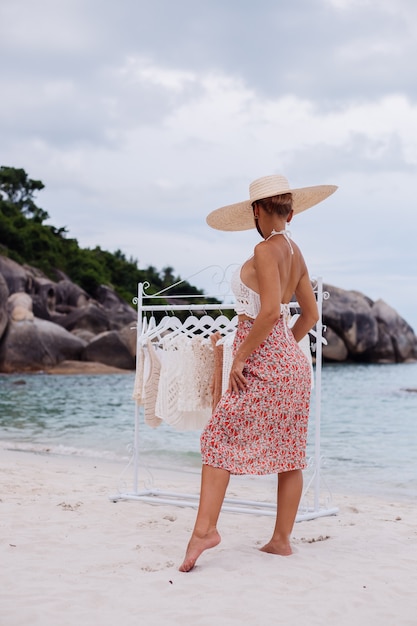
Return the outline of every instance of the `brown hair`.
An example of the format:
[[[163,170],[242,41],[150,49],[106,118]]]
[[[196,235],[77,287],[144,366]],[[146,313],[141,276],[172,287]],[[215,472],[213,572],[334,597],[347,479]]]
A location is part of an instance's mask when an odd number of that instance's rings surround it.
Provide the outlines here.
[[[252,207],[255,208],[255,204],[256,205],[265,210],[269,215],[276,214],[283,217],[288,217],[292,209],[292,193],[285,193],[283,194],[277,195],[270,197],[257,200],[252,203]]]

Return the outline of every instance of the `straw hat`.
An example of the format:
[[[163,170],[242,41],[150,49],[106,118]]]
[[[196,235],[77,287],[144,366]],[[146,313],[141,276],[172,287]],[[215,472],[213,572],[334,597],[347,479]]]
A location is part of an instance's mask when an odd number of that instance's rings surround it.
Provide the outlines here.
[[[228,231],[235,231],[251,229],[255,227],[252,205],[254,201],[270,197],[287,193],[292,193],[292,207],[295,215],[319,203],[336,191],[337,186],[333,185],[322,185],[295,189],[291,189],[287,180],[284,176],[276,174],[260,178],[252,182],[249,187],[249,193],[250,199],[245,201],[225,206],[213,211],[208,215],[206,220],[209,226],[219,230]]]

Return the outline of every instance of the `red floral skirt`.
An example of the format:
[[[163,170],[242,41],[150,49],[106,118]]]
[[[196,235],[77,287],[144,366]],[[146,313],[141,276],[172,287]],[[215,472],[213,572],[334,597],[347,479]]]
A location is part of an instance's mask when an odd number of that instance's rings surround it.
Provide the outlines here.
[[[270,474],[306,468],[305,457],[311,385],[311,366],[281,316],[267,338],[247,359],[243,373],[247,381],[246,389],[237,393],[226,392],[221,398],[201,435],[201,450],[203,464],[224,469],[234,474]],[[250,331],[253,321],[243,321],[238,324],[234,344],[235,352]]]

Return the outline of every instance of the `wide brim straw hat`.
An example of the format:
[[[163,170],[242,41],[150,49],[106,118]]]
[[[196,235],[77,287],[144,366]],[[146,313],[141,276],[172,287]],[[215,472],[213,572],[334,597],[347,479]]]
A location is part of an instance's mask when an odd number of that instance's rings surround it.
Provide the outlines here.
[[[292,193],[292,207],[295,215],[323,201],[337,190],[337,185],[320,185],[294,189],[290,188],[288,181],[284,176],[276,174],[260,178],[252,182],[249,187],[249,200],[221,207],[211,212],[206,219],[209,226],[216,229],[226,231],[237,231],[255,228],[252,205],[257,200],[288,193]]]

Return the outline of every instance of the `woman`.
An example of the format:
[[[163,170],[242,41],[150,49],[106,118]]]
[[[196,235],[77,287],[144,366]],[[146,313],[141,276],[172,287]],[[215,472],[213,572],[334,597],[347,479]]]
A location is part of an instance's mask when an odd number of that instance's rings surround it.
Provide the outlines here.
[[[322,201],[338,188],[328,185],[291,190],[284,176],[274,175],[255,180],[250,186],[250,200],[220,208],[209,214],[207,221],[210,226],[222,230],[243,230],[256,227],[263,240],[255,247],[253,256],[241,266],[232,278],[232,288],[235,296],[238,319],[228,391],[222,397],[201,436],[202,466],[200,501],[194,529],[180,571],[189,572],[203,551],[221,543],[217,523],[231,474],[278,474],[277,513],[275,526],[271,539],[261,550],[273,554],[288,555],[292,553],[290,539],[302,492],[302,470],[306,467],[305,458],[311,377],[310,366],[298,343],[318,321],[318,309],[305,262],[298,246],[291,241],[285,228],[294,215]],[[289,303],[294,293],[302,312],[290,330],[287,325]]]

